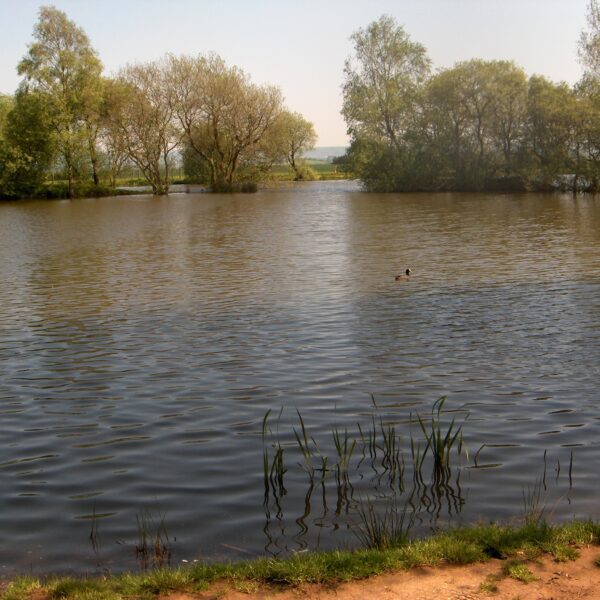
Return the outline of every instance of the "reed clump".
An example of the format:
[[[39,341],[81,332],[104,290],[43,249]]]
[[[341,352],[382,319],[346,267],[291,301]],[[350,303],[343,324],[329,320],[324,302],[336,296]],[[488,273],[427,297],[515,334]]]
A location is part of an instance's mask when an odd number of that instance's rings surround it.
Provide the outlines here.
[[[327,498],[332,492],[335,496],[335,515],[348,515],[348,523],[358,534],[365,546],[376,548],[387,547],[406,538],[419,511],[440,512],[444,503],[450,513],[459,511],[463,501],[460,492],[460,458],[469,456],[463,440],[463,426],[468,415],[459,422],[455,414],[450,418],[444,409],[446,397],[438,398],[425,418],[418,413],[407,420],[394,421],[378,413],[379,408],[372,396],[375,411],[366,423],[357,423],[355,427],[333,425],[328,436],[320,431],[320,442],[312,435],[302,414],[297,410],[298,425],[292,428],[293,436],[281,434],[282,409],[275,420],[271,420],[271,410],[265,414],[262,425],[263,469],[267,523],[264,531],[268,534],[272,506],[278,519],[283,520],[282,501],[287,492],[285,481],[289,469],[297,465],[308,478],[308,490],[304,504],[310,510],[312,492],[320,485],[323,508],[327,513]],[[302,528],[308,511],[297,522]],[[357,496],[356,489],[363,490]]]

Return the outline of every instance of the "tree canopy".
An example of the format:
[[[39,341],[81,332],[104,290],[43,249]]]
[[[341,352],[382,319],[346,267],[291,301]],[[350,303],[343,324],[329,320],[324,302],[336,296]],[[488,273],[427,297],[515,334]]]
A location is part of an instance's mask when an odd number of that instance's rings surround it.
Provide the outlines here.
[[[353,34],[354,54],[346,61],[343,110],[351,140],[349,155],[354,171],[369,189],[384,191],[423,190],[493,190],[514,191],[552,188],[569,181],[573,189],[596,189],[600,173],[598,137],[600,99],[597,85],[600,54],[600,15],[596,0],[590,0],[588,19],[589,31],[583,34],[580,49],[588,69],[584,82],[574,88],[537,76],[528,77],[520,67],[509,61],[472,59],[432,73],[425,48],[412,40],[391,17],[385,16]]]
[[[213,191],[229,191],[265,176],[275,162],[290,162],[293,169],[298,157],[315,142],[314,126],[300,116],[286,111],[280,90],[276,86],[255,84],[242,69],[227,64],[219,55],[178,56],[168,55],[156,61],[126,65],[112,78],[104,77],[102,64],[86,33],[61,11],[51,6],[43,6],[33,32],[33,40],[17,68],[23,79],[16,98],[0,96],[0,196],[29,194],[42,184],[50,169],[58,171],[58,179],[66,179],[69,197],[86,179],[97,189],[103,178],[114,186],[121,169],[128,163],[135,166],[156,194],[168,193],[173,164],[184,156],[186,165],[195,162]],[[8,135],[9,123],[19,121],[21,130]],[[24,185],[26,171],[31,174],[31,185]],[[286,119],[297,127],[281,127]]]

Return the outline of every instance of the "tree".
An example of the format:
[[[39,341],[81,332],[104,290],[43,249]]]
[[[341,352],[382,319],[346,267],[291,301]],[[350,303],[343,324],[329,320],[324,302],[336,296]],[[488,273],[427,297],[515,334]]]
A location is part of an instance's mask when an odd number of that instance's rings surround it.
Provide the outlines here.
[[[55,127],[47,96],[40,92],[29,92],[19,91],[14,98],[11,109],[5,116],[3,129],[0,133],[0,196],[12,196],[30,195],[37,191],[44,180],[47,171],[55,158]]]
[[[600,187],[600,79],[585,76],[575,89],[578,102],[578,112],[576,116],[576,122],[580,125],[579,132],[581,155],[583,162],[583,172],[588,184],[589,191],[597,192]]]
[[[27,54],[18,65],[18,73],[25,76],[24,89],[45,92],[54,111],[58,145],[64,161],[68,185],[69,196],[73,196],[76,174],[77,154],[85,143],[87,136],[89,149],[89,132],[85,131],[82,125],[93,103],[90,98],[95,96],[94,90],[101,75],[102,65],[85,32],[72,21],[68,19],[65,13],[51,6],[43,6],[39,12],[39,18],[33,33],[34,41],[30,46]]]
[[[516,172],[519,168],[515,162],[515,158],[524,147],[527,121],[527,77],[524,71],[513,63],[506,61],[494,61],[490,63],[490,84],[492,96],[490,132],[492,136],[492,143],[501,151],[503,159],[502,171],[508,176]]]
[[[109,173],[109,183],[112,188],[116,187],[117,179],[123,167],[129,159],[126,142],[123,132],[118,126],[120,120],[118,116],[122,110],[127,97],[128,87],[120,81],[112,79],[104,79],[102,87],[102,98],[99,124],[99,128],[97,133],[99,145],[101,149],[103,161]]]
[[[355,171],[373,189],[387,189],[402,185],[410,186],[411,170],[409,146],[412,131],[417,125],[420,116],[422,87],[430,72],[430,61],[423,46],[412,41],[402,27],[397,25],[393,17],[383,16],[364,29],[360,29],[351,36],[354,46],[354,56],[346,60],[342,112],[347,124],[353,150],[350,154],[353,158]],[[364,160],[359,150],[367,148],[376,162],[381,160],[389,167],[393,165],[394,177],[386,176],[379,186],[373,165],[367,156]]]
[[[358,30],[350,37],[354,44],[355,57],[347,59],[344,70],[346,79],[343,89],[343,106],[342,113],[345,117],[350,135],[357,136],[363,133],[381,138],[397,150],[401,150],[405,133],[413,122],[418,105],[419,89],[429,74],[430,64],[424,46],[411,40],[402,27],[397,25],[392,17],[382,16],[379,20],[371,23],[367,28]]]
[[[583,31],[580,36],[578,52],[580,60],[584,67],[588,76],[600,77],[600,6],[597,0],[590,0],[589,3],[586,17],[588,29]]]
[[[251,83],[249,78],[240,68],[228,66],[219,56],[213,54],[206,56],[191,57],[185,56],[169,56],[170,74],[169,86],[171,104],[186,141],[186,145],[199,155],[209,168],[211,188],[216,191],[229,191],[245,172],[251,174],[259,167],[263,156],[261,140],[273,125],[281,110],[282,103],[281,92],[273,86],[258,86]]]
[[[578,108],[574,92],[565,84],[555,84],[542,76],[532,76],[529,81],[528,88],[528,134],[530,147],[535,163],[535,175],[541,185],[551,185],[558,176],[567,173],[573,173],[574,168],[571,151],[575,142],[576,124],[575,119]]]
[[[111,86],[108,101],[110,109],[106,114],[114,148],[124,147],[126,154],[140,169],[151,186],[155,195],[167,194],[170,180],[170,155],[180,142],[180,135],[174,125],[174,111],[168,92],[169,81],[166,63],[150,63],[130,65],[121,70],[116,85]]]
[[[427,86],[424,114],[429,121],[434,132],[435,144],[429,150],[440,163],[438,172],[445,171],[454,181],[454,187],[458,189],[483,189],[491,179],[501,177],[505,178],[515,174],[516,166],[515,156],[523,149],[527,111],[527,80],[524,72],[511,62],[473,60],[460,63],[435,75]]]
[[[0,94],[0,142],[4,137],[4,132],[6,127],[7,117],[9,113],[12,109],[14,105],[14,101],[13,97],[4,94]]]
[[[429,154],[435,154],[443,158],[437,168],[438,175],[454,183],[449,187],[465,184],[467,163],[471,154],[471,140],[468,133],[469,123],[469,115],[464,98],[464,74],[461,68],[451,68],[436,74],[428,83],[425,94],[425,103],[424,118],[426,123],[423,129],[431,128],[431,141]]]
[[[295,180],[300,180],[306,177],[307,169],[302,160],[302,156],[305,152],[314,148],[317,140],[317,136],[313,124],[304,118],[301,114],[285,110],[280,113],[273,126],[271,135],[272,151],[287,162],[294,172]]]

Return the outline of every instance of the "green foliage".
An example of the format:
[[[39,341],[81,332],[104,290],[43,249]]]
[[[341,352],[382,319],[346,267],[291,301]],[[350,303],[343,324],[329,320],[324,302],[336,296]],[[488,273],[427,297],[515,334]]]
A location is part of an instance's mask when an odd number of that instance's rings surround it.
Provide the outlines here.
[[[22,86],[24,90],[35,90],[45,95],[54,117],[55,141],[63,160],[69,187],[69,195],[73,196],[73,187],[78,174],[86,144],[90,152],[94,174],[98,174],[95,159],[95,139],[99,112],[101,63],[91,45],[85,32],[67,17],[65,13],[51,6],[42,6],[39,11],[39,18],[33,33],[34,40],[25,56],[18,65],[18,72],[25,77]],[[99,184],[96,175],[93,183]]]
[[[522,561],[510,560],[503,566],[503,573],[507,576],[526,584],[538,579]]]
[[[10,112],[13,108],[14,104],[14,100],[11,96],[0,94],[0,141],[2,141],[4,137],[4,132],[6,127],[7,117]]]
[[[585,69],[587,75],[597,78],[600,74],[600,7],[597,0],[589,0],[588,8],[586,17],[587,25],[587,29],[582,32],[579,41],[579,58]]]
[[[428,61],[423,47],[410,41],[406,33],[390,17],[383,17],[353,35],[354,57],[346,62],[343,111],[351,138],[349,157],[353,169],[368,190],[383,191],[439,190],[520,192],[530,189],[598,189],[600,178],[600,111],[598,74],[588,75],[586,83],[573,89],[538,76],[527,78],[523,70],[512,62],[473,60],[461,62],[428,78]],[[597,0],[592,0],[590,11],[595,15],[595,41],[600,38]]]
[[[14,197],[31,195],[40,187],[55,156],[55,142],[54,115],[45,93],[20,91],[15,97],[14,106],[6,116],[4,131],[4,140],[0,139],[0,197]]]
[[[182,158],[184,174],[187,181],[200,184],[210,184],[210,168],[205,159],[196,152],[194,150],[189,144],[185,144],[182,151]]]

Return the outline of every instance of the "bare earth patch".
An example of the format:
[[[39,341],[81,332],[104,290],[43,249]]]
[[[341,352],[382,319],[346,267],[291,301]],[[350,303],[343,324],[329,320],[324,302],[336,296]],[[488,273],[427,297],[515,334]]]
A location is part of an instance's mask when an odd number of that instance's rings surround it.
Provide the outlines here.
[[[600,555],[598,548],[581,548],[579,558],[575,561],[558,563],[548,556],[544,556],[539,561],[528,562],[527,566],[536,579],[526,584],[503,575],[503,567],[506,561],[496,560],[464,566],[444,566],[436,568],[427,567],[378,576],[333,587],[306,585],[296,588],[280,590],[255,586],[250,583],[242,583],[237,590],[230,584],[212,586],[210,590],[193,596],[175,593],[160,600],[279,600],[403,600],[471,600],[487,598],[514,600],[555,600],[600,599],[600,568],[593,563]]]

